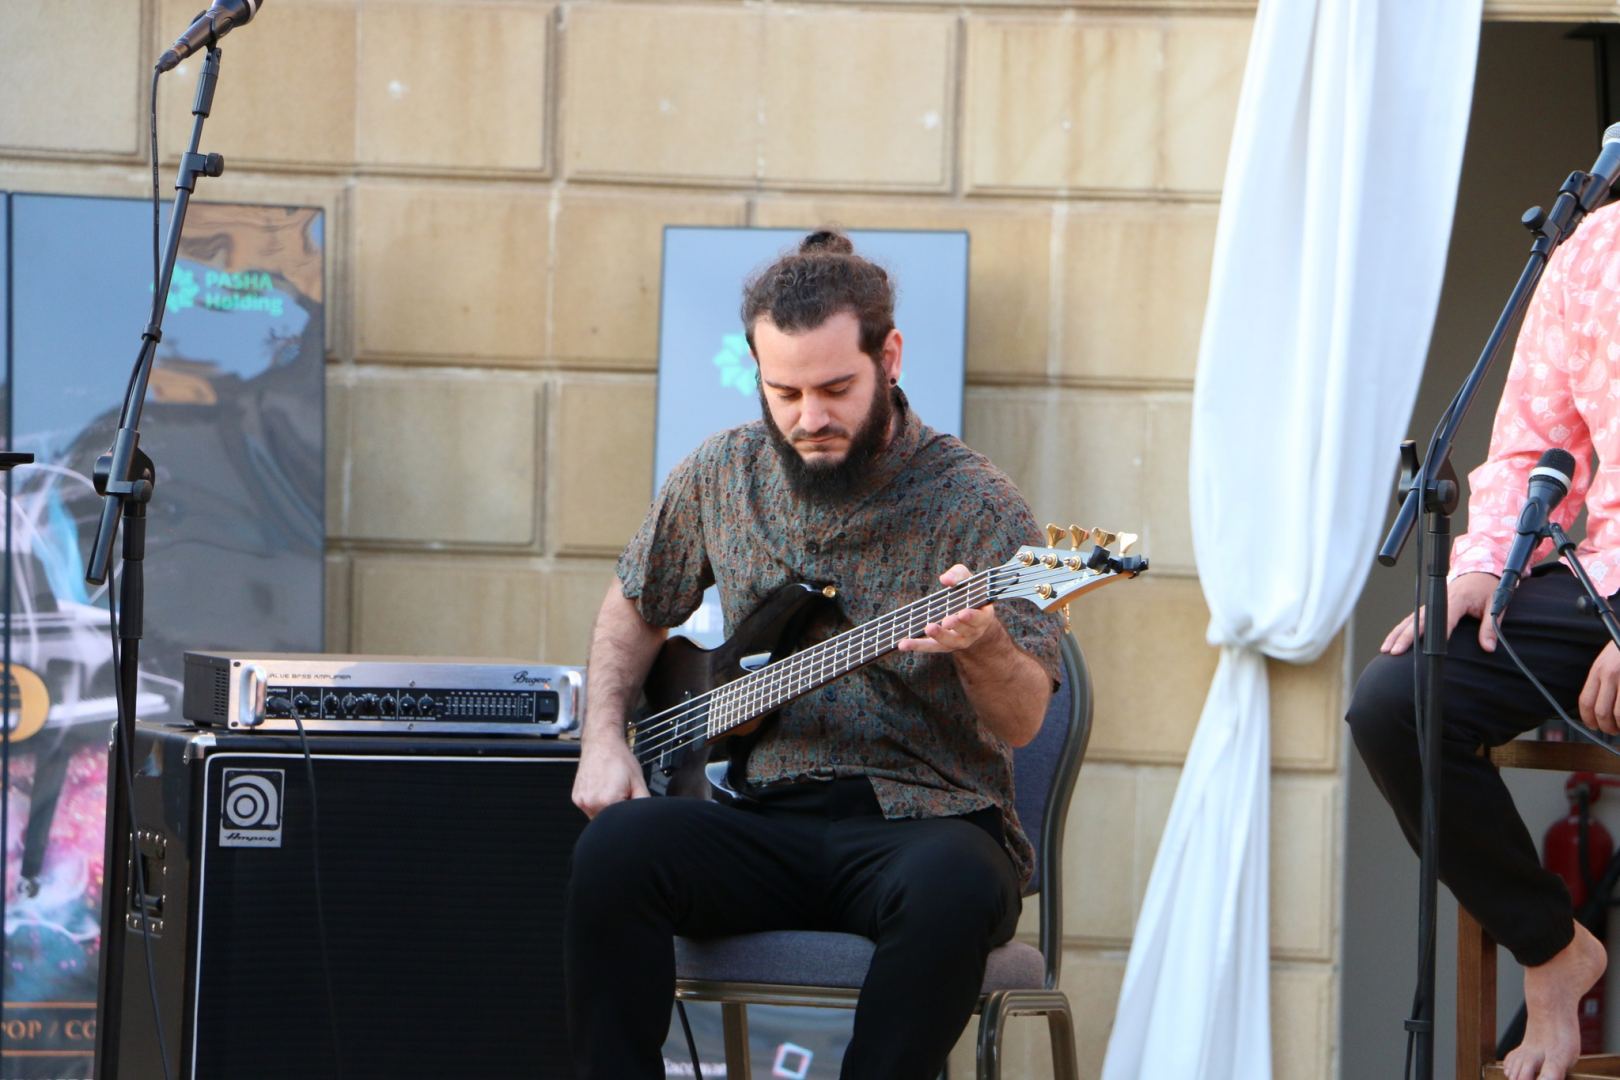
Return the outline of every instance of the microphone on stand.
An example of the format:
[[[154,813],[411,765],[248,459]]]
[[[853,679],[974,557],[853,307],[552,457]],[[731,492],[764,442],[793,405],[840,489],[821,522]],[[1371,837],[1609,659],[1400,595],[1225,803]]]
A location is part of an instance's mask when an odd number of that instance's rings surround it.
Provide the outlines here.
[[[249,21],[257,14],[264,0],[212,0],[211,6],[196,18],[188,28],[157,61],[156,70],[161,73],[171,70],[185,58],[200,49],[212,46],[232,29]]]
[[[1527,497],[1517,522],[1517,533],[1504,564],[1500,582],[1493,597],[1490,612],[1492,616],[1499,616],[1505,608],[1535,549],[1543,537],[1551,512],[1568,492],[1575,472],[1575,458],[1563,448],[1552,448],[1545,451],[1530,474]]]
[[[1599,156],[1589,172],[1592,181],[1582,193],[1580,202],[1582,211],[1590,211],[1606,202],[1620,178],[1620,122],[1605,128]]]

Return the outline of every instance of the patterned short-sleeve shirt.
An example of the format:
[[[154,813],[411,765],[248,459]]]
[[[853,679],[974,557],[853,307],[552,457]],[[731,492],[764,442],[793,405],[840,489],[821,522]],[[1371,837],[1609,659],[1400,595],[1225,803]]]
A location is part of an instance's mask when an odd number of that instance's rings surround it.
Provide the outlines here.
[[[1041,542],[1035,522],[1016,486],[981,454],[920,422],[901,399],[893,438],[849,496],[835,503],[807,501],[793,495],[764,425],[758,421],[712,436],[673,470],[617,565],[624,593],[653,626],[678,626],[696,609],[707,586],[718,584],[727,636],[753,611],[786,584],[835,585],[837,597],[805,629],[802,644],[818,642],[941,589],[937,576],[956,562],[977,570],[1007,561],[1022,544]],[[850,776],[867,776],[887,818],[954,816],[995,805],[1003,817],[1010,855],[1024,882],[1033,868],[1033,852],[1014,809],[1011,747],[980,723],[948,655],[893,652],[785,705],[747,758],[749,785]],[[1018,598],[997,604],[997,613],[1013,640],[1055,680],[1059,676],[1061,619]]]

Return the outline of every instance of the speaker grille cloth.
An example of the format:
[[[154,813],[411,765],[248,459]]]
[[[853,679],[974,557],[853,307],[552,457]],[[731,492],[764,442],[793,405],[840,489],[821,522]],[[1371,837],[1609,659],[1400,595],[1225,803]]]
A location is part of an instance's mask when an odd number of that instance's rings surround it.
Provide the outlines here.
[[[388,760],[315,757],[324,907],[345,1077],[567,1077],[561,970],[561,910],[570,852],[584,819],[568,802],[575,769],[571,761],[458,759]],[[317,932],[308,785],[301,757],[214,757],[209,766],[285,769],[281,848],[220,848],[217,826],[208,837],[198,942],[198,1077],[296,1076],[310,1080],[336,1074]],[[220,821],[218,774],[212,776],[207,821]]]

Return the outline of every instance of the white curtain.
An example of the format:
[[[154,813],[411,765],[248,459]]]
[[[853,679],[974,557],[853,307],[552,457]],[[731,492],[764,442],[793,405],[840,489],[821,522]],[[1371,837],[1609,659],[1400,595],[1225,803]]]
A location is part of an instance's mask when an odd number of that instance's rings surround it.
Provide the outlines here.
[[[1207,636],[1221,657],[1186,761],[1138,920],[1104,1068],[1103,1080],[1256,1080],[1270,1076],[1268,898],[1269,706],[1265,656],[1306,663],[1319,655],[1348,618],[1383,535],[1398,441],[1405,433],[1421,374],[1441,284],[1472,93],[1482,0],[1262,0],[1258,10],[1227,168],[1194,393],[1190,472],[1191,516],[1199,573],[1212,618]]]

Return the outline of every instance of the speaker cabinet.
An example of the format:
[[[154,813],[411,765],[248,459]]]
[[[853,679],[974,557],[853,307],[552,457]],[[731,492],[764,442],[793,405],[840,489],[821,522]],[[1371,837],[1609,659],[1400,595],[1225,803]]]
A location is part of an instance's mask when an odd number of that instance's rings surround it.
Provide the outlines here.
[[[562,981],[562,900],[572,846],[586,819],[570,803],[578,746],[557,740],[475,738],[427,739],[395,734],[315,737],[307,764],[296,736],[223,733],[142,723],[135,744],[136,833],[115,842],[106,898],[124,906],[122,941],[108,942],[109,973],[96,1076],[139,1080],[163,1076],[147,966],[147,948],[172,1076],[206,1080],[266,1078],[568,1078]],[[135,887],[135,859],[144,871],[145,895]]]

